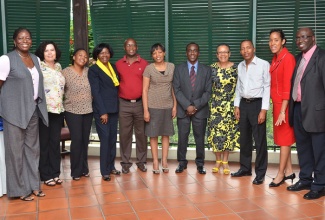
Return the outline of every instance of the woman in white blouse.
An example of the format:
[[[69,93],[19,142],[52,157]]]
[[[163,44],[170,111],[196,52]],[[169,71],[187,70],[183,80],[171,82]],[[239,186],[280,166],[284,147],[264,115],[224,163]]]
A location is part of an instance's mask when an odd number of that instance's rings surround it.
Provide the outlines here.
[[[63,182],[59,177],[60,175],[60,165],[61,161],[60,148],[60,136],[64,118],[63,97],[64,91],[65,79],[61,73],[62,69],[60,64],[58,62],[62,53],[53,41],[45,41],[40,44],[35,53],[41,59],[41,69],[44,79],[44,85],[49,121],[49,125],[47,128],[41,120],[39,121],[40,147],[40,155],[39,168],[41,180],[48,186],[54,186]]]

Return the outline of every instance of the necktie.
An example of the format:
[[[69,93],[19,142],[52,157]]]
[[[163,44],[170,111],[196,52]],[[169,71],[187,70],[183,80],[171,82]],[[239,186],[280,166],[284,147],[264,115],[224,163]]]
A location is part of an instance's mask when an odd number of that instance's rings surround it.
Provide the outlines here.
[[[192,66],[190,72],[190,80],[192,88],[193,91],[194,89],[196,78],[195,69],[194,71],[195,66]]]
[[[305,64],[306,61],[305,58],[302,58],[298,67],[296,77],[294,83],[292,97],[295,102],[297,99],[297,95],[298,85],[299,85]]]

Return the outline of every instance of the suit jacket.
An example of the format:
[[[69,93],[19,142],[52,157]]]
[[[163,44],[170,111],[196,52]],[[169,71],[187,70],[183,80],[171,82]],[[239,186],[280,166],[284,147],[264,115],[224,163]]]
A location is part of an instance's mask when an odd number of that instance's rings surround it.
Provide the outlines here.
[[[301,81],[301,102],[302,122],[304,129],[308,132],[325,132],[325,51],[319,47],[317,47],[308,64],[303,74]],[[297,62],[291,82],[292,88],[291,87],[289,106],[289,122],[292,127],[294,121],[293,117],[293,113],[294,101],[292,98],[292,91],[294,83],[295,78],[297,73],[297,69],[302,58],[302,52],[295,57]]]
[[[211,67],[198,63],[198,68],[196,76],[196,80],[194,90],[193,92],[190,80],[189,70],[186,62],[185,62],[177,66],[176,66],[174,74],[173,83],[174,92],[178,103],[177,106],[177,117],[182,118],[186,117],[186,111],[188,107],[192,104],[198,109],[194,116],[200,119],[209,118],[209,110],[208,103],[211,95],[212,87],[212,71]]]
[[[117,113],[119,108],[118,103],[118,87],[115,86],[111,78],[95,64],[89,68],[88,75],[89,82],[91,87],[91,90],[93,98],[93,110],[95,114],[96,112],[100,116],[107,113]],[[111,64],[116,74],[118,75],[115,65]]]

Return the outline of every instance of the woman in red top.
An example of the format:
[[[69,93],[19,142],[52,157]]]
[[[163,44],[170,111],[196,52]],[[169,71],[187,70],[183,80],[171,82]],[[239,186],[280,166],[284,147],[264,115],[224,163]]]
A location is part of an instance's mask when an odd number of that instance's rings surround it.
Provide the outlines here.
[[[277,187],[284,183],[285,180],[289,179],[293,180],[295,177],[295,173],[293,173],[291,161],[291,146],[295,141],[293,128],[289,126],[288,107],[288,101],[290,96],[291,80],[295,65],[295,59],[285,46],[286,42],[286,39],[282,30],[278,29],[272,29],[270,32],[269,45],[271,52],[274,54],[270,68],[271,80],[271,96],[273,104],[274,142],[275,144],[280,146],[280,161],[278,173],[274,180],[268,185],[271,187]]]

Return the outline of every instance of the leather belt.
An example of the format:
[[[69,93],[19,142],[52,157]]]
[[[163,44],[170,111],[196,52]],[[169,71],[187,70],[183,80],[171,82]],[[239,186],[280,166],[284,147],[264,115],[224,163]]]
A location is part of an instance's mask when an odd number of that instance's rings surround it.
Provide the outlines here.
[[[243,98],[240,100],[247,102],[245,103],[249,103],[257,101],[263,99],[261,98]]]
[[[142,97],[141,97],[137,99],[126,99],[119,97],[122,99],[129,102],[134,103],[138,102],[142,100]]]

